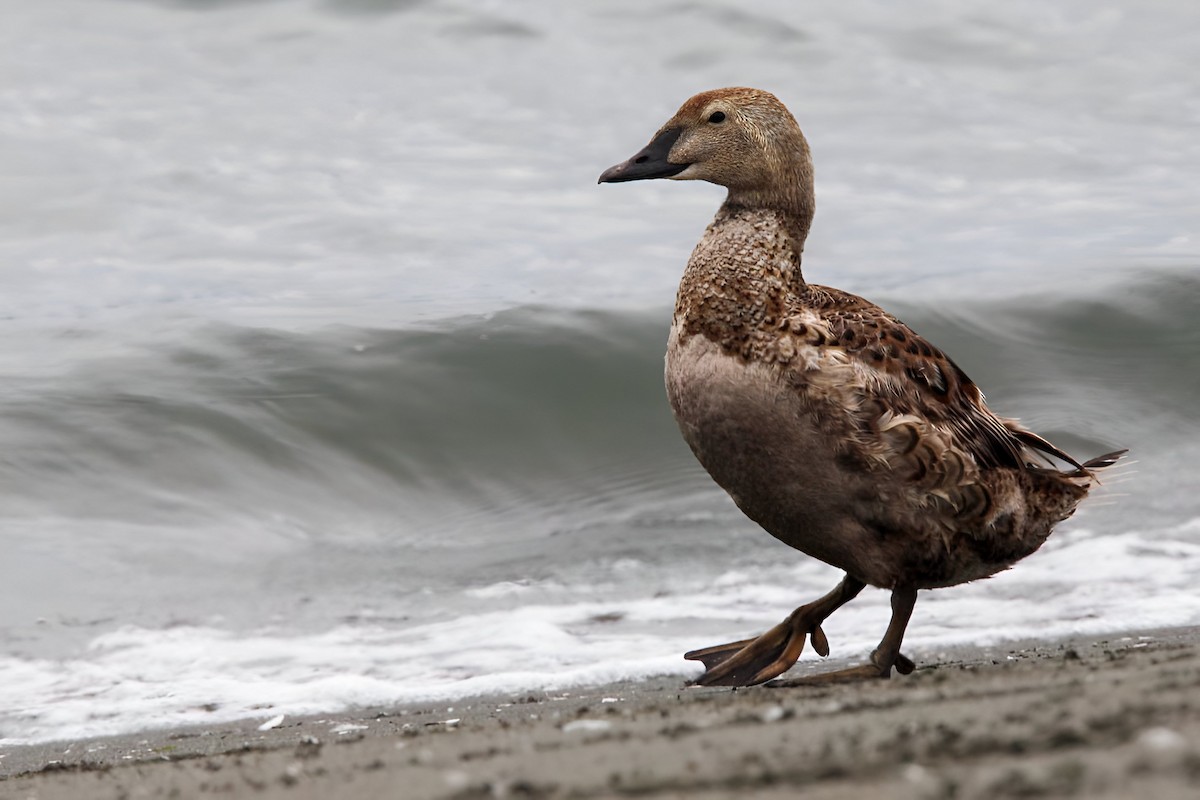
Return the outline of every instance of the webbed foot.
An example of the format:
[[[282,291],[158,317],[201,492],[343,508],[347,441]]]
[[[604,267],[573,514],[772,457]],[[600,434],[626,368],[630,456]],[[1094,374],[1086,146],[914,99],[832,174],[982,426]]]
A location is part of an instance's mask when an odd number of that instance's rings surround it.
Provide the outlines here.
[[[828,640],[819,625],[804,625],[805,620],[796,620],[794,614],[759,637],[688,652],[685,659],[702,661],[707,671],[693,682],[698,685],[715,686],[745,686],[763,683],[784,673],[796,662],[803,651],[807,637],[811,636],[814,649],[823,656],[829,653]]]
[[[811,639],[814,650],[824,657],[829,653],[828,640],[820,625],[836,609],[857,595],[864,586],[862,582],[848,575],[835,589],[820,599],[796,609],[781,623],[758,637],[691,651],[685,654],[685,659],[702,661],[707,671],[693,682],[698,685],[713,686],[745,686],[763,683],[784,673],[797,661],[803,650],[807,639]]]

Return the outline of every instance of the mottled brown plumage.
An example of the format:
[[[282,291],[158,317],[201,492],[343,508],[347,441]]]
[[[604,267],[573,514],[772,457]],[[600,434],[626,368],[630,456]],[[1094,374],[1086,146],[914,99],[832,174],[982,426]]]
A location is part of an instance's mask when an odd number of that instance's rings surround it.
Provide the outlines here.
[[[688,653],[708,668],[700,683],[741,685],[772,679],[794,664],[808,635],[822,655],[829,649],[819,624],[868,584],[893,590],[893,622],[868,666],[832,674],[831,678],[884,677],[913,667],[898,649],[918,590],[949,586],[994,574],[1035,551],[1086,495],[1097,471],[1116,461],[1117,452],[1081,465],[1040,437],[991,412],[975,384],[944,353],[881,308],[855,295],[804,282],[800,260],[815,208],[810,150],[794,118],[772,94],[750,88],[707,91],[688,100],[639,155],[603,173],[601,183],[661,177],[707,180],[728,187],[727,198],[692,254],[679,287],[667,357],[666,380],[669,399],[684,437],[701,463],[747,515],[783,542],[846,571],[847,577],[831,594],[797,609],[785,622],[758,638]],[[1065,472],[1054,467],[1049,455],[1073,465]]]

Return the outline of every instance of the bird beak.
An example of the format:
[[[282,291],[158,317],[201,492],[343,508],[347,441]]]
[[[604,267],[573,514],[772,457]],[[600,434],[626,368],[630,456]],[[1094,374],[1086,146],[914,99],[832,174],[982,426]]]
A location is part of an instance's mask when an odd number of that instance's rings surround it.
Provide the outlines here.
[[[659,132],[649,144],[630,159],[607,169],[600,175],[598,183],[609,183],[672,177],[686,169],[690,164],[676,164],[668,161],[668,156],[672,147],[682,133],[682,128],[669,128]]]

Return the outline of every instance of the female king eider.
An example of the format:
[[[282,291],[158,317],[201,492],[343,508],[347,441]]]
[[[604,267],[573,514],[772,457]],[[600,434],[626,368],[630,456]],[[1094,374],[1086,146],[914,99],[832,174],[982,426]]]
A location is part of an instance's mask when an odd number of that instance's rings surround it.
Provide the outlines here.
[[[1034,552],[1087,495],[1096,472],[1115,463],[1123,450],[1080,464],[1048,441],[989,410],[979,389],[947,356],[883,309],[844,291],[805,283],[800,258],[814,213],[813,172],[808,145],[794,118],[777,98],[762,90],[731,88],[700,93],[686,102],[640,153],[600,175],[602,184],[656,178],[708,181],[728,188],[727,197],[690,257],[678,291],[666,361],[666,389],[676,420],[695,456],[744,513],[778,539],[847,573],[832,592],[793,611],[783,622],[758,637],[686,653],[707,668],[697,682],[706,685],[752,685],[773,679],[794,665],[809,636],[817,653],[829,653],[821,622],[869,584],[891,591],[892,619],[869,664],[809,678],[805,683],[888,676],[914,669],[900,647],[919,590],[951,586],[992,575]],[[1049,455],[1072,467],[1055,469]]]

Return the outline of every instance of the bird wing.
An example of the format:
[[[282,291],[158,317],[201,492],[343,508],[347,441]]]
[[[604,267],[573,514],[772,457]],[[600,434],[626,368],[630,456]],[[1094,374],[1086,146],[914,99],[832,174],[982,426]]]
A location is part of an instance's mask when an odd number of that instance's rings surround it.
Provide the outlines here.
[[[967,453],[980,468],[1008,467],[1023,471],[1038,457],[1033,451],[1054,457],[1081,468],[1077,461],[1041,437],[1012,420],[1001,418],[989,409],[979,388],[946,354],[883,309],[852,294],[825,287],[809,286],[803,305],[815,312],[822,322],[828,339],[823,346],[838,348],[874,377],[864,388],[891,417],[913,416],[949,434],[953,448]]]

